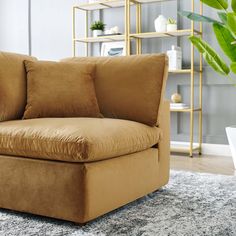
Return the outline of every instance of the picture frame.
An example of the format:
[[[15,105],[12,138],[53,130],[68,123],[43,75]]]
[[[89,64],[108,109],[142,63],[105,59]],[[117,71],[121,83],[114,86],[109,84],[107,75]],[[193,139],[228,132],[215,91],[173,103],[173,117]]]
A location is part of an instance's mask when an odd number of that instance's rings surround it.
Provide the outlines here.
[[[108,56],[112,57],[121,56],[125,56],[126,54],[126,46],[124,41],[119,41],[117,42],[110,42],[102,43],[101,52],[101,56],[105,57]]]

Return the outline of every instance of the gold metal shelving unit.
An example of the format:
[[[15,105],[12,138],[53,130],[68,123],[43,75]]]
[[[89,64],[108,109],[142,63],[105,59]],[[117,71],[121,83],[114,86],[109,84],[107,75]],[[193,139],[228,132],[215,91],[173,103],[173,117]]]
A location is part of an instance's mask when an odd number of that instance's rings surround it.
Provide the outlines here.
[[[117,41],[125,41],[126,45],[126,55],[130,55],[130,46],[133,39],[136,43],[136,54],[142,54],[142,40],[145,39],[157,38],[176,37],[181,37],[195,35],[202,37],[203,28],[201,23],[199,23],[199,29],[195,29],[195,24],[192,20],[190,29],[183,29],[170,32],[156,33],[158,32],[142,32],[142,21],[141,23],[142,5],[144,4],[156,2],[162,2],[179,1],[177,0],[104,0],[93,3],[81,4],[73,7],[73,56],[76,56],[76,43],[85,43],[86,56],[88,56],[88,44],[91,43],[112,42]],[[180,113],[190,113],[189,142],[182,146],[176,143],[170,147],[173,152],[188,153],[191,158],[196,151],[201,155],[202,145],[202,91],[203,69],[202,55],[200,54],[199,68],[196,68],[194,64],[194,59],[195,53],[194,46],[189,42],[191,45],[191,68],[173,71],[169,71],[170,74],[189,74],[190,78],[190,108],[186,109],[171,110],[171,112]],[[89,25],[88,26],[89,18],[89,12],[97,10],[103,10],[118,7],[124,7],[125,25],[125,31],[123,35],[106,36],[96,37],[89,37],[88,31]],[[85,12],[85,37],[81,38],[76,37],[76,10],[81,10]],[[136,9],[136,33],[130,33],[130,7],[133,5]],[[199,81],[198,85],[199,89],[199,102],[198,107],[195,107],[194,100],[194,90],[196,77],[197,73],[199,76]],[[194,113],[198,113],[198,143],[194,143],[194,126],[195,122],[194,117]],[[191,0],[191,11],[195,13],[195,0]],[[203,11],[203,5],[200,0],[199,14],[202,15]]]

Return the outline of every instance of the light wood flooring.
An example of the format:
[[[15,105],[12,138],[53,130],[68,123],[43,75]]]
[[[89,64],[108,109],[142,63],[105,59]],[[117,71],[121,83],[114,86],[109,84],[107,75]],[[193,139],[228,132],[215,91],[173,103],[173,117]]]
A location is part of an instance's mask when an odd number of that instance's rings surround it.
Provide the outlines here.
[[[179,155],[172,155],[171,158],[171,169],[177,170],[181,170],[195,172],[200,172],[217,174],[228,175],[235,175],[236,177],[236,170],[234,170],[232,158],[231,157],[211,156],[194,156],[194,158],[191,158],[187,156]]]

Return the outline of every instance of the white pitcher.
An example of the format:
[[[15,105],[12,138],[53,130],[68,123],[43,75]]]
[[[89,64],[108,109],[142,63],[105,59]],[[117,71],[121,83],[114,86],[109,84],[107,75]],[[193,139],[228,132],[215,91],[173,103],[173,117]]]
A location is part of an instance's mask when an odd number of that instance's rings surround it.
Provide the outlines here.
[[[167,20],[163,15],[159,15],[156,19],[154,23],[155,23],[155,28],[156,32],[166,32],[167,30]]]

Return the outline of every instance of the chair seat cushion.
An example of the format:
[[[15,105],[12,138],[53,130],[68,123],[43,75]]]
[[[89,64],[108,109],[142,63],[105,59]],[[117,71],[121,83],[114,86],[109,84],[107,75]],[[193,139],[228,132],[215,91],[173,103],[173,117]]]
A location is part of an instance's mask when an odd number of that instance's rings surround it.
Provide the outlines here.
[[[38,119],[34,119],[0,122],[0,154],[7,155],[11,155],[43,159],[57,160],[71,162],[87,162],[107,159],[148,149],[158,143],[161,135],[161,128],[154,127],[150,127],[146,125],[132,121],[114,119],[102,118],[42,118]]]

